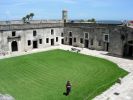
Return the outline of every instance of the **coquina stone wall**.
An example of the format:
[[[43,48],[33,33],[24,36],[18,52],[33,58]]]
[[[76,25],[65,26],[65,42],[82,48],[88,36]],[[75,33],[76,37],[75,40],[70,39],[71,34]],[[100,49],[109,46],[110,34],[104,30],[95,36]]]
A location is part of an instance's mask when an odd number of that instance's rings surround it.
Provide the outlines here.
[[[120,30],[122,26],[115,24],[106,24],[86,23],[64,23],[60,21],[52,22],[53,21],[49,22],[44,21],[42,22],[34,22],[26,24],[16,22],[12,24],[10,23],[5,24],[0,24],[0,53],[5,52],[12,53],[13,51],[14,44],[16,45],[17,43],[17,52],[26,52],[35,49],[34,45],[35,46],[36,44],[37,48],[36,49],[40,49],[51,46],[55,45],[59,45],[63,43],[67,45],[71,45],[77,47],[93,49],[98,50],[103,50],[107,51],[111,54],[122,56],[123,56],[123,52],[125,52],[132,55],[133,53],[131,53],[133,49],[132,48],[133,42],[132,44],[133,38],[133,28],[129,27],[127,29],[126,34],[128,34],[126,40],[122,41],[121,39],[121,35],[124,34],[124,31],[120,31]],[[34,31],[36,31],[36,35],[34,37]],[[125,44],[127,44],[127,47],[124,47]],[[15,36],[13,36],[14,31],[15,32]],[[53,30],[53,33],[50,32]],[[86,34],[88,35],[86,38]],[[71,37],[70,35],[71,32]]]
[[[61,23],[44,23],[42,24],[22,24],[6,25],[0,25],[0,52],[5,52],[12,53],[13,51],[12,52],[13,44],[11,44],[15,41],[17,45],[17,50],[18,48],[17,52],[24,52],[24,51],[26,52],[30,50],[35,49],[34,46],[33,48],[34,43],[32,42],[36,41],[37,43],[37,47],[36,49],[40,49],[51,46],[52,45],[57,45],[61,44],[61,41],[63,37],[61,37],[61,35],[63,32],[63,24]],[[36,31],[36,35],[35,36],[33,35],[34,31]],[[51,44],[51,39],[53,39],[53,44]],[[51,30],[53,30],[53,32],[51,35]],[[13,32],[16,35],[14,36],[13,37]],[[46,42],[46,39],[48,39],[48,42]],[[28,44],[28,41],[30,41],[30,44]]]

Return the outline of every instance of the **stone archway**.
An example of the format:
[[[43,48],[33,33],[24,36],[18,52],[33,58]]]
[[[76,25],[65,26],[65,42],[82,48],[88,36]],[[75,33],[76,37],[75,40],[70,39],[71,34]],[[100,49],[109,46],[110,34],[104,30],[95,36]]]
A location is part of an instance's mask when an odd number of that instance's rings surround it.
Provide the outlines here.
[[[18,45],[16,41],[13,41],[11,44],[12,52],[18,51]]]

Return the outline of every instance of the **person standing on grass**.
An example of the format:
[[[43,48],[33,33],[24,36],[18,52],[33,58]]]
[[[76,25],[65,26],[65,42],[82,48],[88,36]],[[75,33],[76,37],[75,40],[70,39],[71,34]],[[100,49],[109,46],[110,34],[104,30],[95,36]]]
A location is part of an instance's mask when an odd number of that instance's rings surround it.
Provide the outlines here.
[[[71,92],[71,85],[70,81],[67,81],[66,86],[66,96],[70,94],[69,93]]]

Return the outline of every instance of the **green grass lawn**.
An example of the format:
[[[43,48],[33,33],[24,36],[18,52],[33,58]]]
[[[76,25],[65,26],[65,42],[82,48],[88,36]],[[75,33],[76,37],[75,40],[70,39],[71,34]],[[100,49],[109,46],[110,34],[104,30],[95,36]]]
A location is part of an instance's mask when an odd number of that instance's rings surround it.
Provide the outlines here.
[[[86,100],[84,99],[90,100],[96,96],[96,95],[100,94],[112,85],[119,77],[123,77],[128,73],[122,69],[121,69],[115,64],[111,62],[104,59],[84,55],[61,50],[52,50],[50,51],[42,52],[16,57],[5,59],[0,60],[0,93],[6,93],[11,95],[17,100]],[[65,96],[64,97],[63,92],[65,92],[65,85],[67,80],[70,80],[72,84],[72,90],[69,96]]]

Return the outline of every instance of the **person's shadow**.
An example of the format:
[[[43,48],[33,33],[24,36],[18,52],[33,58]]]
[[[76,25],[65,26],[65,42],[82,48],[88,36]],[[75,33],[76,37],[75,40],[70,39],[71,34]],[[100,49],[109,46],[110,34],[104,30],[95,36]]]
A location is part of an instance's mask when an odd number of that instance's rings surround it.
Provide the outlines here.
[[[65,91],[63,94],[63,95],[67,96],[68,95]]]

